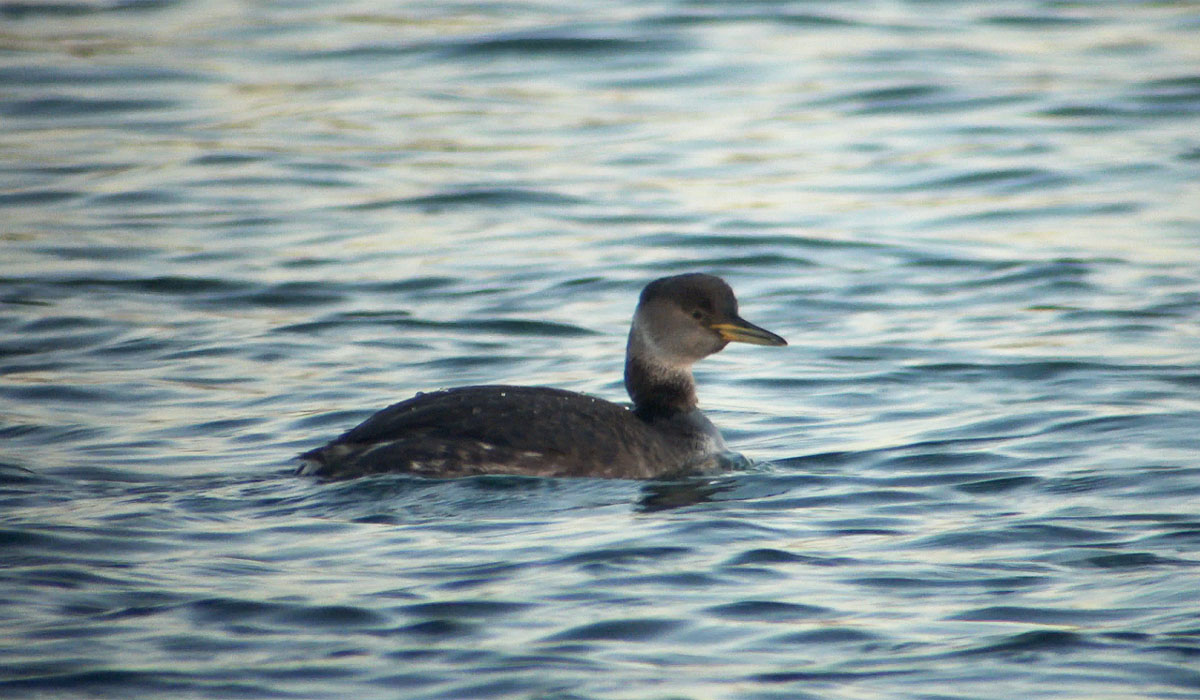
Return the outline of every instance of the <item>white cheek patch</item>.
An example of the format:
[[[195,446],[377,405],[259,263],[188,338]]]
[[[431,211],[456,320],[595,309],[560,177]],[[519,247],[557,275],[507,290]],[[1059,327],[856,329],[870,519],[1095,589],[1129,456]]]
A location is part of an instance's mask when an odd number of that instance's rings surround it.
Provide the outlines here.
[[[640,318],[635,317],[632,328],[632,332],[641,350],[640,358],[648,368],[661,369],[664,375],[673,375],[678,374],[682,371],[688,371],[695,362],[708,354],[706,353],[696,356],[685,355],[676,348],[667,347],[645,330],[645,325]],[[677,336],[669,336],[659,340],[674,340],[676,345],[686,346],[688,344],[685,338]]]

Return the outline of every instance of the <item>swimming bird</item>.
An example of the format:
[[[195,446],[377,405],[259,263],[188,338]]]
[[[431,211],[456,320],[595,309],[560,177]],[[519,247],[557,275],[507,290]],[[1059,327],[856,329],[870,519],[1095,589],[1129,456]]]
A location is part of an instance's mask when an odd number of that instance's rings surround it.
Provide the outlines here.
[[[785,339],[738,316],[738,302],[728,284],[717,276],[694,273],[656,279],[643,288],[627,341],[624,382],[633,404],[630,408],[583,394],[553,388],[493,385],[461,387],[421,394],[385,408],[324,446],[302,453],[299,473],[334,479],[390,472],[445,478],[485,474],[650,479],[718,470],[725,445],[718,429],[699,411],[691,365],[735,342],[772,346],[787,345]]]

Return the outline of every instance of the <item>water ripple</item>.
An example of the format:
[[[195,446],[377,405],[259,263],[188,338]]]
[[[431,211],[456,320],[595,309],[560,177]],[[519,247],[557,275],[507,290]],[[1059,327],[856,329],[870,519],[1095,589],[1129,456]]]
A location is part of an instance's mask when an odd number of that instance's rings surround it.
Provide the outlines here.
[[[824,698],[879,697],[1180,697],[1200,689],[1195,569],[1200,559],[1196,322],[1200,317],[1193,189],[1200,80],[1194,67],[1195,10],[1182,3],[919,3],[657,2],[564,8],[526,2],[195,4],[173,0],[0,2],[9,30],[0,64],[0,211],[0,620],[0,694],[5,697]],[[735,451],[728,474],[658,483],[492,477],[443,481],[395,475],[329,484],[294,478],[294,457],[392,402],[436,386],[501,382],[562,386],[622,402],[621,361],[631,310],[648,278],[700,268],[729,278],[745,316],[785,335],[792,344],[770,355],[736,345],[696,367],[703,406]]]

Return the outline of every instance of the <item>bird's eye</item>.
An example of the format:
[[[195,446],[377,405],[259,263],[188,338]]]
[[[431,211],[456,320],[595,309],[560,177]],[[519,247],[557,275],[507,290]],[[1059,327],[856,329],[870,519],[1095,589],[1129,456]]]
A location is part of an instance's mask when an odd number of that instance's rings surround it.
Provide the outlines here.
[[[694,319],[698,320],[702,319],[704,315],[702,311],[698,310],[694,310],[691,315]]]

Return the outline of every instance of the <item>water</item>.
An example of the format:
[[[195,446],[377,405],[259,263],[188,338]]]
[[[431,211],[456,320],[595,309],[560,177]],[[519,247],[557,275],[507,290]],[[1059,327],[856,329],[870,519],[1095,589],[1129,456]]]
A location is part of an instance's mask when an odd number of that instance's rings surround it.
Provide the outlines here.
[[[0,696],[7,698],[1169,698],[1200,697],[1200,398],[1200,2],[916,2],[293,2],[69,1],[0,3]],[[701,400],[729,443],[755,463],[722,478],[658,484],[495,477],[438,483],[395,477],[327,484],[290,476],[291,459],[389,403],[425,389],[479,382],[549,384],[621,400],[622,343],[637,292],[648,279],[691,269],[723,274],[739,293],[745,316],[789,338],[788,349],[734,347],[698,366]]]

